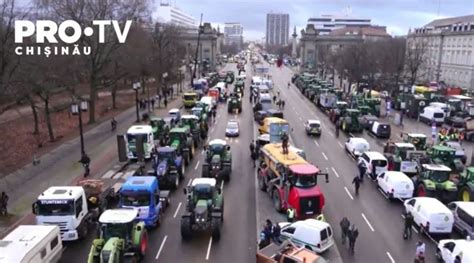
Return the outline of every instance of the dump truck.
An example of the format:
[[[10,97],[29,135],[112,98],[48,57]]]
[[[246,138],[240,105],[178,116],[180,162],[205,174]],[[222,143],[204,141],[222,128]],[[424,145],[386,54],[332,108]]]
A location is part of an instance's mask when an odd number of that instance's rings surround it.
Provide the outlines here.
[[[321,213],[325,202],[324,196],[317,182],[318,176],[323,175],[326,177],[326,182],[328,182],[328,174],[320,172],[319,168],[309,163],[294,151],[293,149],[289,149],[288,154],[283,154],[282,143],[269,143],[261,148],[262,161],[258,171],[258,185],[261,190],[267,192],[272,198],[275,209],[279,212],[286,211],[290,206],[296,210],[296,219],[304,219],[314,217]]]

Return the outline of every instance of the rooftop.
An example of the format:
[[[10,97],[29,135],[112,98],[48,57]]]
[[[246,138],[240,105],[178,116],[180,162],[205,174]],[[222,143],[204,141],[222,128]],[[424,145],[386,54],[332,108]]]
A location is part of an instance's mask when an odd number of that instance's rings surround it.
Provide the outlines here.
[[[347,26],[345,27],[336,29],[329,33],[330,36],[337,36],[352,35],[367,36],[386,37],[390,37],[390,36],[386,31],[386,27],[378,26]]]
[[[448,26],[452,25],[457,24],[474,23],[474,15],[467,15],[465,16],[453,17],[449,18],[439,19],[434,20],[423,27],[441,27]]]
[[[132,209],[128,209],[122,208],[124,209],[113,209],[107,210],[100,215],[99,222],[102,223],[115,223],[120,224],[132,222],[136,218],[138,214],[138,210]]]

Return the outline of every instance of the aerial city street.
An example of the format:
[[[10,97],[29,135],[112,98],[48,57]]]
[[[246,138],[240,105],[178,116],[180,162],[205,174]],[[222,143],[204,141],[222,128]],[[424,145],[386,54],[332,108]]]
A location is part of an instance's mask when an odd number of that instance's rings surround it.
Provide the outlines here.
[[[32,262],[105,263],[134,262],[256,262],[260,263],[349,262],[371,263],[420,262],[474,263],[474,162],[474,6],[468,0],[396,0],[381,4],[377,1],[350,1],[350,7],[337,1],[276,1],[272,7],[265,1],[167,1],[61,0],[35,1],[5,0],[0,3],[0,187],[0,263]]]

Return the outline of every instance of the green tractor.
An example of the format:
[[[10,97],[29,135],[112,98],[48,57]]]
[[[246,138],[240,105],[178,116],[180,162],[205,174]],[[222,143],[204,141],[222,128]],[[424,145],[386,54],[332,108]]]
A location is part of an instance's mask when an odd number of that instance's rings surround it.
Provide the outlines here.
[[[358,109],[360,112],[362,116],[371,114],[371,108],[369,106],[365,105],[360,105],[359,104]]]
[[[199,118],[197,116],[193,115],[182,115],[180,120],[181,124],[180,126],[183,127],[187,127],[191,131],[193,139],[194,147],[197,148],[202,140],[204,140],[208,133],[204,130],[206,129],[201,129],[200,124]]]
[[[436,145],[432,147],[427,151],[427,152],[430,157],[431,157],[432,161],[432,163],[438,164],[442,164],[449,167],[451,169],[455,172],[458,173],[462,173],[464,170],[464,165],[461,159],[462,158],[457,158],[455,154],[456,150],[453,148],[447,146],[441,145]]]
[[[381,101],[379,98],[365,98],[364,100],[364,104],[369,107],[370,111],[371,114],[376,116],[379,117],[380,117],[380,113]]]
[[[159,140],[161,146],[166,144],[166,139],[168,135],[170,128],[172,128],[163,118],[157,117],[151,117],[149,121],[149,124],[152,128],[153,135],[155,139]]]
[[[205,159],[202,166],[202,177],[209,177],[214,178],[220,181],[223,179],[227,182],[229,181],[232,169],[232,155],[230,147],[225,140],[215,139],[210,141],[208,146],[206,148],[206,152]]]
[[[443,202],[448,203],[452,201],[457,200],[458,196],[458,188],[455,182],[450,180],[451,169],[445,165],[439,164],[423,164],[420,169],[419,176],[414,177],[415,191],[416,196],[421,197],[427,196],[428,197],[434,197]]]
[[[233,71],[228,71],[226,74],[225,81],[227,84],[231,84],[233,83],[235,79],[235,75]]]
[[[189,127],[181,127],[177,128],[170,129],[169,138],[170,146],[175,148],[178,152],[184,159],[185,165],[189,165],[190,162],[193,157],[195,152],[195,148],[192,136]]]
[[[240,98],[242,98],[244,96],[245,82],[241,80],[238,81],[237,80],[234,86],[234,92],[238,94],[239,94]]]
[[[191,113],[199,119],[199,124],[201,131],[205,133],[206,137],[205,135],[206,138],[208,133],[209,128],[208,123],[208,116],[205,110],[205,108],[201,107],[195,107],[191,109]]]
[[[234,93],[232,93],[229,98],[228,101],[228,113],[233,113],[236,109],[238,113],[242,113],[242,102],[238,95]]]
[[[190,239],[195,232],[211,231],[212,240],[218,241],[220,238],[221,225],[224,219],[224,198],[220,186],[217,185],[217,181],[212,178],[195,178],[187,188],[184,188],[184,192],[187,196],[187,202],[186,211],[181,220],[181,235],[183,239]]]
[[[425,151],[427,150],[427,146],[426,142],[427,140],[427,136],[423,134],[415,133],[402,133],[402,137],[404,142],[410,143],[414,145],[416,149],[417,150],[421,151]]]
[[[143,221],[137,222],[138,210],[132,209],[111,209],[102,213],[99,219],[100,226],[99,233],[99,237],[93,241],[92,246],[88,255],[87,263],[120,263],[124,262],[125,254],[131,254],[134,256],[135,262],[141,261],[146,254],[148,246],[148,234]]]
[[[460,174],[460,176],[458,182],[459,195],[458,200],[464,201],[466,202],[470,202],[474,201],[474,167],[467,167],[464,172]]]
[[[354,132],[359,133],[363,131],[363,128],[359,121],[360,113],[360,111],[356,109],[347,109],[342,116],[341,129],[343,132],[350,133]]]

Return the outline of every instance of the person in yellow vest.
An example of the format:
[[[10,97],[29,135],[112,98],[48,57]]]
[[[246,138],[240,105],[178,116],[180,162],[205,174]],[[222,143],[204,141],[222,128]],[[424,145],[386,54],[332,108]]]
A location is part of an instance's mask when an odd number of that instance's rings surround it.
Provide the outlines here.
[[[323,214],[319,214],[321,215],[318,215],[315,219],[322,222],[326,222],[325,218]]]
[[[296,212],[294,208],[290,207],[288,207],[287,212],[287,221],[291,223],[292,222],[294,222]]]

